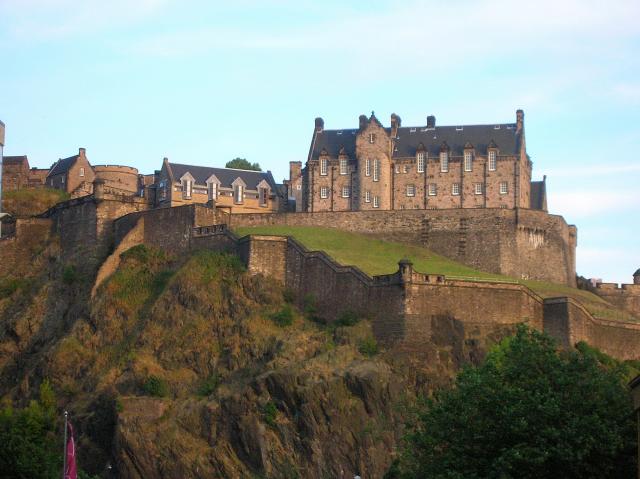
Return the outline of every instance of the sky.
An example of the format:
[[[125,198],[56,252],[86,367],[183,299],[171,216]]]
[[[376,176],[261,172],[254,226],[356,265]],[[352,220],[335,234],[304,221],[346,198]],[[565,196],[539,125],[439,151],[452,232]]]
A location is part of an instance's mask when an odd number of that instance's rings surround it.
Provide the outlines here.
[[[640,263],[640,4],[637,0],[541,0],[526,2],[509,0],[381,1],[235,0],[231,2],[175,0],[0,0],[0,118],[6,125],[5,155],[27,154],[32,166],[45,167],[85,146],[90,163],[135,165],[143,174],[160,168],[163,156],[175,162],[219,166],[238,156],[271,170],[278,182],[288,176],[288,161],[306,161],[315,117],[323,116],[326,128],[357,128],[358,116],[374,111],[387,127],[392,112],[401,116],[403,125],[421,126],[432,113],[440,125],[514,123],[517,108],[524,109],[527,150],[534,163],[534,180],[547,175],[549,210],[578,226],[577,272],[583,276],[628,283]]]

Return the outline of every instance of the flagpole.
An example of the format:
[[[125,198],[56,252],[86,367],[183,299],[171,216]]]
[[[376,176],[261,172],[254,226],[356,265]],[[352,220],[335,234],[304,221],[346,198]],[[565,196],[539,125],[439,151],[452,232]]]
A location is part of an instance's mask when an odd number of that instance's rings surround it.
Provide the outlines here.
[[[66,475],[66,469],[67,447],[67,427],[68,413],[66,410],[64,413],[64,444],[63,465],[63,475],[62,479],[65,479]]]

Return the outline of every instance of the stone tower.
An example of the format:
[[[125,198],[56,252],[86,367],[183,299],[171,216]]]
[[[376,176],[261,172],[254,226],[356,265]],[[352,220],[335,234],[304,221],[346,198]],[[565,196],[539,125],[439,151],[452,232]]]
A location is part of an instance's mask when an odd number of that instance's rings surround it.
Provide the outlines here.
[[[640,267],[633,275],[633,284],[640,285]]]

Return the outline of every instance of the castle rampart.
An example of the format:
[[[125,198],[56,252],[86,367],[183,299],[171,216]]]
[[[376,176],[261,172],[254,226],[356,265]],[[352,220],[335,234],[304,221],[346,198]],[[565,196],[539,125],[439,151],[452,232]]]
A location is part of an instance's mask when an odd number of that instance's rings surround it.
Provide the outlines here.
[[[103,180],[106,186],[119,189],[131,193],[137,193],[139,188],[138,174],[138,170],[135,168],[127,166],[115,165],[94,165],[93,169],[95,173],[95,178],[98,179]]]
[[[271,225],[310,226],[330,227],[358,233],[369,234],[389,240],[422,245],[437,253],[484,271],[508,275],[518,278],[543,280],[575,286],[575,251],[577,240],[577,231],[575,227],[567,224],[562,217],[535,210],[521,209],[484,208],[477,209],[410,210],[257,214],[232,215],[224,222],[229,222],[231,227]]]

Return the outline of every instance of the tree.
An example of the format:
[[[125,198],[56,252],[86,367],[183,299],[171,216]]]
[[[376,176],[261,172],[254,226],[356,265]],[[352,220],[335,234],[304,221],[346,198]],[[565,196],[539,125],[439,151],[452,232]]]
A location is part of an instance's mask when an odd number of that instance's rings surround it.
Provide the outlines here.
[[[226,168],[232,168],[246,170],[258,171],[262,171],[259,163],[251,163],[243,158],[236,157],[232,160],[226,163]]]
[[[585,478],[634,477],[636,464],[636,437],[632,406],[626,385],[630,372],[629,367],[583,344],[573,351],[558,351],[555,342],[546,335],[522,326],[515,335],[503,341],[489,353],[484,363],[478,367],[467,367],[458,375],[454,388],[438,392],[423,404],[413,428],[407,435],[405,449],[386,477],[419,478]]]

